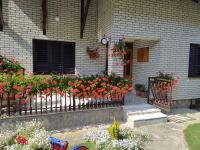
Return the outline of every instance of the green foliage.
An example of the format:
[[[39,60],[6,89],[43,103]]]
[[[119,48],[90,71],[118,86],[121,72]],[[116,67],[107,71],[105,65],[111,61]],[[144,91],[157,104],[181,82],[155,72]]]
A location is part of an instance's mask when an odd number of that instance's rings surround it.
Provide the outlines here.
[[[196,124],[192,124],[187,127],[184,131],[185,138],[187,143],[189,147],[189,150],[198,150],[200,147],[200,139],[199,141],[200,137],[200,123],[194,123]]]
[[[113,140],[114,139],[119,140],[121,138],[120,133],[120,125],[116,119],[116,115],[114,118],[113,126],[112,124],[108,129],[107,129],[109,133]]]
[[[19,63],[20,62],[14,61],[16,60],[11,60],[4,57],[1,57],[0,60],[0,72],[4,72],[10,74],[12,74],[20,72],[23,68]]]
[[[158,71],[158,78],[166,80],[169,80],[170,81],[175,79],[172,73],[165,73],[160,71],[159,73]]]
[[[147,89],[144,84],[135,84],[135,89],[136,91],[145,92],[147,91]]]

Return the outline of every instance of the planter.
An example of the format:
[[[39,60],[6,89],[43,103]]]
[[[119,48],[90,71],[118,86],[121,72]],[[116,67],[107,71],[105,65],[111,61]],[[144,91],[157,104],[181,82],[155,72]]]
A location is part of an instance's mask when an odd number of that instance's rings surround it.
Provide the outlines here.
[[[147,98],[148,94],[147,92],[141,92],[141,97],[143,98]]]
[[[142,93],[141,92],[136,90],[136,96],[141,96]]]
[[[100,57],[98,50],[99,49],[91,50],[88,46],[87,51],[88,56],[89,54],[90,59],[96,60],[97,59]]]

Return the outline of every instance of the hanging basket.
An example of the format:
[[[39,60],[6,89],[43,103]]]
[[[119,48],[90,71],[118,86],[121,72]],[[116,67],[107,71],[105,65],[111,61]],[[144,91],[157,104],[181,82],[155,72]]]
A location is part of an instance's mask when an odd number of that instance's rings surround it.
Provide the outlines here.
[[[93,50],[88,47],[87,48],[87,53],[90,58],[91,59],[95,60],[99,58],[100,56],[98,50],[98,48],[97,48]]]

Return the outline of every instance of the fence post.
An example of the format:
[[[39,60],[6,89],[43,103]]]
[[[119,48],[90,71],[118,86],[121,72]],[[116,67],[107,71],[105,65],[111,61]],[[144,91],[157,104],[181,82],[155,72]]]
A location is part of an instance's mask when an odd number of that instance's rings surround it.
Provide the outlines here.
[[[19,105],[18,103],[19,107],[19,115],[21,115],[21,110],[22,112],[21,107],[21,100],[19,100]]]
[[[76,108],[76,103],[75,96],[73,96],[73,109],[75,112]]]
[[[149,77],[148,80],[148,93],[147,97],[148,95],[147,100],[148,105],[150,102],[150,83],[151,77]]]
[[[10,115],[10,93],[8,93],[7,96],[7,102],[8,112],[9,117]]]
[[[3,94],[0,94],[0,117],[2,114],[2,104],[3,98]]]

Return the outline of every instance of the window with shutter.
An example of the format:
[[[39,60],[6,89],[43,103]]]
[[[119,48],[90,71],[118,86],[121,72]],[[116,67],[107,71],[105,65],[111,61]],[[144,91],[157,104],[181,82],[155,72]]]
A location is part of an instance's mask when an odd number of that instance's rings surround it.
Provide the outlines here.
[[[46,74],[54,73],[55,74],[74,74],[75,72],[75,43],[69,42],[54,41],[40,40],[34,39],[33,42],[33,69],[34,73],[39,74],[43,73]]]
[[[188,76],[191,77],[200,77],[200,44],[190,44],[190,52],[189,63],[189,67]]]
[[[137,62],[148,62],[149,60],[149,47],[144,47],[146,48],[139,48],[137,52]]]

